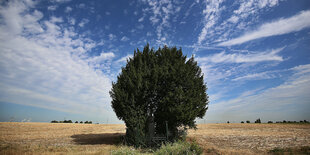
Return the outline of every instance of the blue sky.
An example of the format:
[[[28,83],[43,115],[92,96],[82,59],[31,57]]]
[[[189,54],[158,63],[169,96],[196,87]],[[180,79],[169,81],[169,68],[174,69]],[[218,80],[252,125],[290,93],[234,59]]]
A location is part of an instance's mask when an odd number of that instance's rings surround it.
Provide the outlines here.
[[[210,98],[209,108],[204,119],[211,123],[231,121],[236,122],[260,118],[264,121],[273,120],[310,120],[310,0],[239,0],[233,1],[225,0],[167,1],[144,0],[130,1],[122,0],[118,1],[54,0],[44,1],[22,0],[0,1],[0,121],[31,121],[48,122],[55,119],[60,120],[66,119],[98,122],[103,123],[122,123],[116,117],[111,107],[109,93],[112,81],[116,81],[116,77],[120,72],[121,67],[125,65],[128,58],[132,57],[134,49],[143,47],[147,42],[155,48],[165,45],[182,48],[184,54],[195,57],[204,74]]]

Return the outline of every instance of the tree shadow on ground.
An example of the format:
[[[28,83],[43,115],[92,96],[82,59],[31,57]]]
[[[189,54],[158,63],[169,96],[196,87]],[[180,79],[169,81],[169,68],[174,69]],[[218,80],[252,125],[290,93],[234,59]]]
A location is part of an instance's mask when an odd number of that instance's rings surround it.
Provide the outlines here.
[[[76,144],[83,145],[96,145],[101,144],[116,145],[121,143],[122,142],[122,138],[124,135],[124,133],[104,133],[100,134],[82,134],[72,135],[71,137]]]

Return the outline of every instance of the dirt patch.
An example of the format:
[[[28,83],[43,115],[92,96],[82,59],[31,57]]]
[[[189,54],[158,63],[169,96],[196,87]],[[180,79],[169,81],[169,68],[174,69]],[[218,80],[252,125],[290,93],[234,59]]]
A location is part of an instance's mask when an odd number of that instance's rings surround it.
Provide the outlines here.
[[[121,140],[124,135],[124,133],[105,133],[101,134],[82,134],[72,135],[73,140],[76,144],[85,145],[96,145],[100,144],[115,145],[119,145],[121,142]]]

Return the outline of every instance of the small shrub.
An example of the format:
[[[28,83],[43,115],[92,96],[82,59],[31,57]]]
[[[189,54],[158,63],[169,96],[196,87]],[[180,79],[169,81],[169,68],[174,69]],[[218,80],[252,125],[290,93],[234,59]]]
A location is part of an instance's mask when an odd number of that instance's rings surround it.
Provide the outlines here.
[[[78,121],[74,122],[77,123],[78,123]]]
[[[170,155],[179,154],[184,154],[199,155],[203,153],[203,149],[195,142],[190,143],[185,141],[180,141],[173,143],[169,143],[165,145],[163,145],[153,154],[157,155],[161,155],[172,154]]]
[[[228,124],[231,122],[227,121]]]
[[[249,119],[248,121],[247,119],[246,123],[250,123]]]
[[[58,123],[58,121],[54,120],[52,121],[50,122],[52,123]]]
[[[180,155],[178,154],[185,155],[199,155],[203,153],[203,149],[195,142],[190,142],[192,143],[185,141],[178,141],[174,143],[161,144],[163,145],[158,149],[157,150],[147,149],[135,149],[134,147],[124,146],[121,147],[115,150],[112,150],[111,153],[113,155],[124,155],[122,154],[131,155],[149,154],[160,155]]]
[[[81,125],[83,122],[84,121],[80,121]]]
[[[241,123],[244,123],[244,121],[241,121]]]
[[[273,123],[273,121],[268,121],[268,123]]]

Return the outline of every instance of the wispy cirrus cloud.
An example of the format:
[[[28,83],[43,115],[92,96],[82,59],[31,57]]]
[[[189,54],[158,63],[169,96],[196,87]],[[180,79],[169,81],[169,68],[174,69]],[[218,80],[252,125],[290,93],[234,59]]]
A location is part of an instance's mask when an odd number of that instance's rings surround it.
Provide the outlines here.
[[[197,57],[197,61],[199,62],[203,62],[222,63],[252,63],[268,61],[283,61],[283,60],[282,56],[277,55],[278,53],[284,49],[285,48],[277,48],[279,49],[274,49],[269,51],[252,53],[247,53],[249,54],[243,53],[236,53],[230,54],[223,52],[217,53],[209,56],[201,57]]]
[[[121,39],[121,41],[129,41],[129,38],[125,36],[124,35]]]
[[[310,117],[308,112],[310,109],[310,103],[309,105],[310,98],[309,94],[310,90],[310,64],[305,64],[307,65],[302,65],[289,69],[293,73],[288,78],[284,80],[285,82],[277,86],[263,90],[256,90],[256,92],[252,92],[245,96],[243,94],[240,96],[229,100],[225,100],[209,106],[213,110],[209,110],[206,116],[210,118],[216,118],[209,121],[215,122],[229,117],[230,120],[236,120],[238,121],[246,119],[253,120],[259,118],[263,119],[264,122],[269,120],[264,120],[266,118],[271,118],[280,120],[289,118],[291,119],[298,120],[309,119]],[[282,113],[284,107],[286,109],[290,107],[302,107],[302,109],[296,109],[288,110],[284,113]]]
[[[217,21],[220,16],[220,12],[221,12],[220,6],[223,1],[224,0],[212,0],[210,1],[206,1],[206,6],[204,10],[203,11],[204,17],[203,21],[204,25],[201,31],[201,32],[198,37],[198,45],[200,45],[206,38],[211,28],[215,25]]]
[[[67,6],[65,9],[65,12],[68,13],[72,11],[73,10],[72,7]]]
[[[56,10],[58,6],[56,5],[51,5],[53,6],[48,6],[48,10],[53,11],[55,11]]]
[[[279,71],[264,71],[266,72],[252,73],[242,76],[237,77],[233,79],[231,80],[233,81],[242,81],[255,80],[270,79],[278,77],[276,74],[277,72],[281,72]]]
[[[148,14],[150,18],[148,18],[151,23],[155,28],[157,39],[156,37],[156,42],[158,45],[165,44],[167,41],[168,35],[166,30],[171,27],[171,21],[173,20],[172,17],[177,15],[176,13],[180,11],[180,6],[179,6],[173,1],[165,1],[155,0],[157,1],[150,0],[146,0],[141,2],[144,2],[142,3],[147,5],[147,6],[143,11],[143,15],[137,20],[140,22],[144,21],[144,17],[145,19]]]
[[[261,38],[285,34],[299,31],[310,27],[310,10],[306,10],[308,11],[303,11],[298,14],[288,18],[284,18],[278,19],[278,20],[263,24],[256,30],[249,32],[248,32],[241,36],[227,41],[222,42],[217,45],[222,46],[231,46],[240,44],[253,40]]]
[[[202,27],[201,31],[198,36],[197,41],[194,45],[205,45],[209,46],[219,42],[227,41],[229,37],[244,31],[249,26],[256,23],[259,17],[259,13],[265,10],[267,10],[278,5],[280,1],[276,0],[271,0],[249,1],[244,1],[242,0],[236,1],[228,7],[225,5],[226,1],[205,1],[205,8],[202,13],[203,13]],[[195,50],[196,51],[201,48],[197,47]]]
[[[84,18],[84,20],[83,18],[79,24],[77,24],[81,27],[84,27],[86,23],[87,24],[89,21],[89,20]]]

